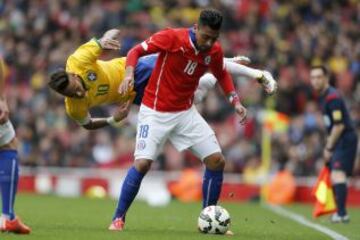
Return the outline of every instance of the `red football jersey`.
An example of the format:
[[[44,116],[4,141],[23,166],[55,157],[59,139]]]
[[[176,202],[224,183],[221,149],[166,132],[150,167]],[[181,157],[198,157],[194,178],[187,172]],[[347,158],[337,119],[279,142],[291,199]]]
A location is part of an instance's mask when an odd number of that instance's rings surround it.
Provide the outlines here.
[[[159,52],[159,56],[145,91],[142,103],[155,110],[165,112],[171,112],[182,111],[190,108],[193,103],[194,94],[199,82],[200,77],[209,70],[215,75],[226,94],[234,90],[234,86],[231,78],[225,69],[223,61],[223,52],[220,45],[217,41],[209,51],[198,51],[192,41],[189,33],[190,29],[181,28],[179,29],[166,29],[155,34],[141,44],[144,51],[142,55]]]

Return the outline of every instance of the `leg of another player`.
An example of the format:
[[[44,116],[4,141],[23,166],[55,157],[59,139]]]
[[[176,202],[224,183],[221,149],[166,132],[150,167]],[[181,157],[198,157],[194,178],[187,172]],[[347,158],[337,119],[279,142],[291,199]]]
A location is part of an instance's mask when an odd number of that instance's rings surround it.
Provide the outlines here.
[[[126,213],[136,196],[138,192],[143,178],[150,168],[153,160],[143,159],[137,159],[132,167],[128,171],[122,186],[118,203],[115,213],[113,217],[113,221],[108,230],[116,230],[120,231],[123,229],[125,221]]]
[[[223,155],[219,151],[218,153],[214,153],[205,158],[204,161],[206,168],[203,179],[203,184],[202,188],[203,192],[203,208],[212,205],[216,205],[220,196],[222,186],[223,178],[223,172],[225,164],[225,160]]]
[[[17,189],[19,176],[18,167],[18,154],[16,148],[11,148],[7,149],[0,149],[0,184],[2,203],[2,220],[0,226],[0,230],[4,232],[11,232],[21,234],[29,234],[32,230],[22,222],[15,214],[14,207]],[[15,139],[7,146],[15,145]]]
[[[342,219],[343,217],[348,218],[346,209],[347,189],[347,180],[346,173],[343,171],[338,169],[334,169],[331,173],[331,177],[333,184],[333,188],[335,196],[337,207],[337,215],[334,215],[332,221],[335,222],[339,222],[343,220],[348,220],[346,219]],[[336,221],[335,217],[339,217],[339,221]]]
[[[210,74],[211,73],[206,73],[200,78],[198,87],[197,88],[195,92],[194,99],[195,104],[200,103],[205,97],[211,89],[213,89],[216,84],[217,80],[214,75]]]
[[[14,206],[15,197],[18,180],[18,165],[16,155],[16,150],[4,150],[0,152],[0,181],[2,200],[2,217],[6,219],[11,220],[15,219]]]

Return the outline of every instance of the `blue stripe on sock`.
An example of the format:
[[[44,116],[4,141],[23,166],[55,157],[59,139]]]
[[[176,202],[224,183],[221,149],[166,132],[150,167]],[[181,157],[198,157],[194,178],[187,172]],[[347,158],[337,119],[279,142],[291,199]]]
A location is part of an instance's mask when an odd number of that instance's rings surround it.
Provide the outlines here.
[[[16,167],[17,163],[15,158],[13,159],[12,160],[11,174],[10,185],[9,208],[9,212],[10,218],[11,220],[15,218],[14,209],[14,203],[16,190],[17,184],[16,185],[17,180],[15,175]]]

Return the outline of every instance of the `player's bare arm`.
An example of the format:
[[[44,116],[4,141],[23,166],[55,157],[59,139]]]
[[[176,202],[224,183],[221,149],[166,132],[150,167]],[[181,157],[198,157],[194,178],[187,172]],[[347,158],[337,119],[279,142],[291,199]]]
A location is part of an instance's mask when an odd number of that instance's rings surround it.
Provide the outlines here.
[[[90,118],[90,122],[81,126],[85,128],[85,129],[90,130],[94,130],[105,127],[106,126],[121,127],[125,122],[125,121],[130,109],[132,100],[131,102],[130,100],[118,106],[118,107],[113,115],[109,117],[105,118]]]
[[[125,72],[125,76],[124,80],[119,87],[118,93],[119,92],[120,94],[124,94],[132,90],[134,85],[134,67],[132,66],[127,66]]]
[[[133,89],[134,83],[134,70],[139,58],[142,56],[157,52],[158,49],[152,48],[154,49],[149,49],[143,44],[147,44],[144,42],[141,44],[139,44],[132,48],[127,55],[126,64],[125,76],[124,80],[120,85],[118,91],[121,94],[125,94],[129,92]]]

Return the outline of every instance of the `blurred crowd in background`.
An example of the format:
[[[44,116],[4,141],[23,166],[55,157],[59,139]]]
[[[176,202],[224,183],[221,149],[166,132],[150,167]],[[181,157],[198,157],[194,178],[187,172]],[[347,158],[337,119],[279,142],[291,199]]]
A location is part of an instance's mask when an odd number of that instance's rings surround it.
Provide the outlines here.
[[[226,172],[255,174],[261,170],[261,150],[262,128],[260,113],[266,109],[273,109],[290,116],[288,131],[272,134],[272,169],[288,168],[297,176],[315,175],[321,163],[321,157],[324,144],[324,129],[321,116],[309,83],[309,67],[313,64],[326,64],[331,72],[331,83],[338,87],[345,98],[359,133],[360,129],[360,3],[355,0],[302,0],[298,1],[272,0],[84,0],[0,0],[0,53],[6,60],[7,96],[11,111],[11,119],[16,127],[20,145],[21,160],[24,165],[34,166],[89,167],[126,167],[133,161],[134,139],[136,131],[136,107],[130,114],[128,127],[119,129],[109,127],[96,131],[87,131],[78,126],[66,116],[62,97],[51,92],[47,86],[49,73],[59,67],[63,67],[68,56],[79,46],[94,36],[99,37],[109,28],[119,28],[122,32],[122,48],[120,53],[105,53],[105,58],[125,55],[130,48],[155,32],[166,27],[190,27],[195,23],[202,8],[210,6],[221,11],[224,16],[223,30],[220,39],[226,56],[243,55],[250,57],[252,61],[250,66],[270,70],[279,83],[278,93],[271,97],[266,96],[256,81],[242,77],[234,79],[243,102],[249,108],[249,117],[246,126],[240,126],[226,100],[218,89],[211,91],[198,109],[215,130],[227,160]],[[171,170],[200,166],[201,162],[188,152],[179,153],[168,143],[153,168]],[[94,109],[93,116],[107,116],[115,105]],[[359,164],[355,174],[360,175]]]

